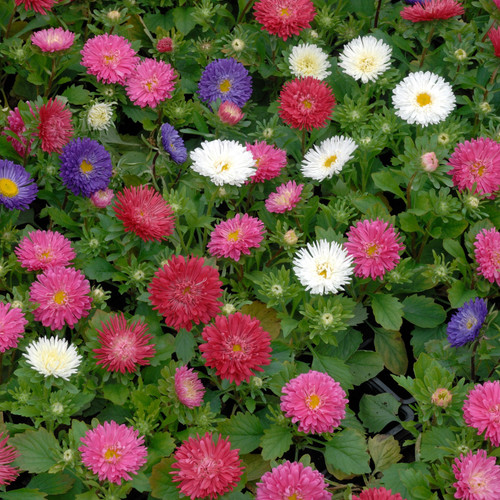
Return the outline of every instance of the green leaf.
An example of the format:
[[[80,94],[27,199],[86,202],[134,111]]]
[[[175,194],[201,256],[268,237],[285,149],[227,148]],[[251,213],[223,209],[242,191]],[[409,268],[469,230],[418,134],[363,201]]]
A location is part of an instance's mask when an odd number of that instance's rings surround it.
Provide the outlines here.
[[[267,305],[259,301],[255,301],[250,304],[246,304],[241,308],[241,312],[259,320],[262,328],[269,333],[272,340],[274,340],[278,337],[281,330],[280,321],[275,310],[266,306]]]
[[[382,485],[387,489],[391,489],[393,494],[399,493],[405,499],[412,500],[413,497],[406,485],[408,479],[405,474],[405,471],[410,470],[418,474],[423,478],[429,473],[426,465],[420,462],[415,462],[413,463],[398,463],[393,465],[386,470],[385,470],[381,480]],[[432,495],[429,495],[428,500],[432,500]]]
[[[351,371],[353,384],[358,385],[376,376],[384,367],[384,363],[382,358],[379,353],[372,351],[368,351],[360,350],[355,353],[348,359],[347,363]]]
[[[151,494],[152,497],[162,499],[175,499],[179,498],[178,489],[175,483],[172,482],[173,476],[169,473],[173,470],[171,467],[175,460],[174,456],[162,459],[159,463],[153,466],[149,481],[152,489]]]
[[[373,437],[368,439],[368,449],[375,465],[375,469],[373,472],[379,472],[385,470],[395,463],[399,462],[403,457],[401,453],[399,444],[392,435],[382,435],[378,434]]]
[[[79,223],[74,221],[67,213],[55,207],[47,207],[46,210],[48,214],[55,224],[70,230],[75,230],[80,234],[80,227],[81,227]]]
[[[263,435],[263,428],[261,422],[258,417],[249,413],[241,413],[241,412],[234,415],[229,419],[222,422],[219,426],[220,432],[225,436],[229,436],[230,438],[231,445],[240,450],[240,454],[245,454],[251,452],[260,446],[260,440]]]
[[[460,280],[456,280],[451,286],[448,290],[448,297],[451,307],[455,309],[462,307],[464,303],[469,301],[477,297],[478,295],[477,291],[467,288],[464,282]]]
[[[398,374],[404,374],[408,366],[408,359],[405,345],[399,332],[391,332],[380,329],[375,329],[374,345],[376,350],[381,356],[384,361],[384,365],[393,373]]]
[[[62,96],[66,97],[70,104],[79,105],[84,105],[90,101],[90,92],[80,85],[78,86],[73,85],[73,86],[67,88],[62,94]]]
[[[400,404],[390,393],[383,393],[382,394],[374,395],[364,394],[360,401],[360,409],[358,415],[367,429],[371,432],[379,432],[389,423],[395,421],[399,421],[397,414]]]
[[[32,478],[28,485],[29,488],[38,489],[50,495],[58,495],[63,494],[70,490],[76,479],[62,472],[54,474],[47,474],[49,473],[40,474]]]
[[[431,298],[415,294],[407,297],[404,299],[403,304],[404,317],[410,322],[417,326],[424,328],[432,328],[437,326],[444,322],[446,318],[446,313],[444,309]]]
[[[173,16],[175,23],[176,29],[180,31],[183,35],[187,35],[196,25],[196,21],[193,16],[194,8],[190,7],[189,8],[183,7],[178,7],[173,10]]]
[[[118,384],[106,383],[103,388],[103,394],[104,398],[119,406],[123,405],[127,400],[130,393],[130,389],[126,385]]]
[[[390,330],[399,331],[402,324],[402,315],[403,307],[397,298],[388,294],[376,294],[372,296],[372,301],[371,303],[376,321],[385,329]]]
[[[39,473],[48,471],[54,464],[58,462],[62,455],[62,451],[56,438],[44,428],[41,428],[36,431],[27,431],[21,434],[17,434],[10,439],[10,444],[16,448],[19,454],[15,461],[15,465],[32,473]]]
[[[175,449],[175,441],[169,432],[156,432],[151,438],[150,442],[148,446],[148,461],[150,464],[153,463],[161,458],[170,456]]]
[[[83,271],[87,278],[100,282],[105,281],[111,279],[116,270],[113,265],[101,257],[97,257],[83,267]]]
[[[442,459],[447,456],[451,456],[452,452],[443,448],[447,447],[451,447],[451,443],[455,442],[455,433],[450,429],[446,427],[433,427],[422,434],[422,437],[420,450],[420,454],[422,461],[431,462]]]
[[[394,173],[389,170],[383,170],[372,174],[372,178],[376,186],[381,190],[390,192],[396,195],[401,198],[404,198],[405,196],[403,192],[399,187],[399,183]]]
[[[416,216],[413,214],[406,212],[397,215],[400,221],[400,226],[403,231],[408,232],[424,232]]]
[[[269,462],[264,460],[260,454],[251,454],[243,455],[239,454],[243,462],[244,463],[247,481],[253,481],[258,480],[262,477],[264,473],[270,470],[270,466]]]
[[[452,239],[443,239],[443,245],[444,249],[451,255],[457,259],[461,264],[467,264],[466,256],[464,250],[459,241]]]
[[[331,440],[326,443],[325,450],[325,458],[326,462],[342,472],[346,474],[365,474],[371,471],[369,464],[369,457],[365,440],[363,435],[353,430],[347,429],[335,434]]]
[[[353,388],[351,371],[344,361],[340,360],[340,359],[327,356],[324,356],[314,353],[313,358],[312,369],[321,372],[325,372],[337,381],[345,391],[349,390]]]
[[[36,489],[22,488],[22,489],[5,492],[0,492],[0,498],[4,500],[42,500],[47,498],[47,494]]]
[[[282,456],[290,447],[292,443],[292,434],[291,429],[274,424],[269,427],[270,428],[265,429],[264,434],[260,440],[260,444],[262,448],[262,456],[264,460],[273,460]]]
[[[184,330],[180,330],[177,334],[175,338],[175,351],[177,355],[182,361],[186,363],[190,361],[195,354],[194,349],[196,342],[192,334]]]

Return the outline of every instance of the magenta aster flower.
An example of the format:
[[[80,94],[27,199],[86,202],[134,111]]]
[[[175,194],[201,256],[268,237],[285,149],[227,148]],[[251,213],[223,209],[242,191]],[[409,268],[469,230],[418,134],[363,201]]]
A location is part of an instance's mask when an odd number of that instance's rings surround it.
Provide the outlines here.
[[[30,154],[31,150],[31,145],[34,139],[27,139],[24,135],[26,128],[25,124],[22,118],[18,107],[17,107],[10,111],[7,118],[8,126],[5,126],[2,135],[7,135],[7,141],[11,143],[14,148],[19,155],[24,158],[25,154]],[[14,133],[19,137],[16,138],[6,134],[7,130]],[[28,101],[27,103],[31,110],[31,106]]]
[[[16,6],[23,5],[26,11],[33,10],[41,14],[46,15],[48,10],[50,12],[55,3],[56,4],[58,0],[15,0]]]
[[[138,437],[139,432],[123,424],[119,425],[112,420],[86,432],[85,436],[80,439],[83,445],[79,447],[83,464],[95,474],[97,474],[100,481],[108,480],[119,485],[122,479],[131,480],[130,474],[137,474],[138,470],[147,462],[147,450],[144,444],[144,437]]]
[[[257,169],[256,173],[251,177],[249,182],[257,183],[272,179],[280,175],[282,169],[286,166],[287,160],[285,150],[278,148],[273,145],[269,145],[264,141],[260,142],[256,141],[253,145],[246,142],[246,149],[252,153],[253,158],[256,162],[255,165]]]
[[[97,208],[104,208],[110,205],[114,197],[114,193],[112,189],[106,188],[107,189],[102,189],[95,192],[90,196],[90,200],[93,205]]]
[[[299,202],[304,185],[302,184],[297,185],[295,181],[290,181],[279,186],[275,192],[270,194],[268,198],[265,202],[266,209],[270,212],[275,213],[283,213],[287,211],[291,211]]]
[[[474,253],[478,266],[477,273],[492,283],[495,282],[500,286],[500,232],[493,228],[489,230],[484,229],[476,235],[476,239],[474,243],[475,249]]]
[[[76,255],[69,240],[60,233],[56,231],[44,230],[38,230],[30,232],[26,237],[24,237],[14,251],[22,267],[30,271],[44,270],[52,267],[63,266],[67,266]]]
[[[309,500],[331,500],[332,496],[327,490],[328,485],[325,481],[324,476],[319,472],[299,462],[292,462],[287,461],[265,473],[257,485],[256,500],[298,499]]]
[[[459,458],[455,458],[455,464],[452,464],[454,474],[457,482],[452,485],[456,490],[454,497],[458,499],[469,500],[498,500],[500,497],[500,466],[496,465],[496,461],[495,457],[487,457],[486,450],[480,450],[474,454],[471,450],[465,457],[462,453]]]
[[[361,492],[359,496],[353,495],[353,500],[403,500],[399,493],[392,494],[392,490],[388,490],[383,487],[378,488],[373,488],[367,489]]]
[[[201,381],[199,380],[198,375],[193,369],[186,366],[183,366],[176,369],[174,380],[175,382],[175,391],[178,398],[181,403],[191,409],[195,407],[201,406],[205,390]]]
[[[126,85],[127,94],[133,103],[143,108],[147,106],[154,108],[161,102],[168,98],[172,98],[172,92],[175,86],[174,81],[176,76],[170,64],[164,62],[164,61],[146,58],[136,66],[133,72],[127,80]]]
[[[298,431],[307,433],[320,434],[326,432],[333,432],[334,428],[338,427],[345,416],[345,408],[348,401],[345,397],[346,395],[340,384],[327,374],[311,370],[292,379],[282,388],[281,404],[280,406],[286,417],[292,418],[292,423],[299,422]]]
[[[82,318],[89,314],[92,300],[89,296],[90,285],[81,271],[72,268],[57,267],[46,269],[30,287],[30,301],[38,304],[37,308],[33,311],[34,319],[42,322],[43,326],[49,327],[53,330],[60,329],[66,324],[71,328]]]
[[[38,31],[32,34],[31,39],[32,43],[40,48],[41,51],[46,52],[57,52],[69,49],[74,43],[75,34],[60,27],[56,28],[51,28]]]
[[[10,465],[19,455],[19,454],[15,448],[8,444],[9,435],[4,435],[4,432],[0,432],[0,485],[6,485],[13,481],[17,477],[19,473],[19,469]]]
[[[17,347],[19,339],[22,338],[25,331],[25,326],[28,322],[25,318],[24,314],[20,308],[12,308],[10,303],[5,304],[0,302],[0,352],[2,353],[9,349]]]
[[[448,19],[460,15],[464,13],[464,9],[462,4],[455,0],[421,0],[412,5],[404,8],[400,13],[401,17],[412,22],[423,22]]]
[[[258,218],[252,217],[247,214],[242,215],[238,214],[233,218],[219,223],[211,234],[210,241],[207,246],[211,255],[218,257],[222,257],[231,258],[236,261],[240,260],[241,253],[250,255],[250,248],[258,248],[265,232],[264,225]]]
[[[347,233],[348,240],[344,245],[350,255],[354,258],[355,268],[354,272],[356,276],[366,278],[370,277],[375,280],[378,277],[382,278],[386,272],[391,270],[396,266],[400,259],[398,252],[402,251],[405,247],[399,241],[399,236],[395,231],[392,225],[377,218],[375,221],[371,220],[358,221],[355,226],[351,226],[348,235]]]

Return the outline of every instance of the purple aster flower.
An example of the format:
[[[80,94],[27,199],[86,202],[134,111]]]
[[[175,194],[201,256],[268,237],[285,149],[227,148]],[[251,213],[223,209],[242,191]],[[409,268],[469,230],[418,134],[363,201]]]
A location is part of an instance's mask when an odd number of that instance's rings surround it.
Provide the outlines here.
[[[451,318],[447,326],[447,334],[450,344],[454,347],[462,346],[469,342],[474,340],[478,335],[487,315],[487,307],[486,303],[483,299],[477,298],[471,300],[463,305]]]
[[[249,74],[245,67],[234,59],[217,59],[206,66],[201,77],[198,87],[200,96],[203,101],[210,104],[218,99],[231,102],[242,108],[249,99],[252,92],[252,82]]]
[[[110,155],[103,146],[96,141],[89,138],[75,138],[64,148],[60,157],[61,165],[60,174],[64,184],[67,187],[76,195],[82,195],[89,198],[93,193],[107,188],[112,174],[112,165]]]
[[[7,160],[0,160],[0,203],[6,206],[7,209],[12,210],[17,209],[22,210],[27,209],[36,197],[38,191],[38,187],[34,182],[30,175],[22,166]]]
[[[171,124],[164,123],[161,128],[162,144],[165,150],[171,157],[174,162],[178,164],[181,164],[185,162],[187,158],[187,151],[184,145],[184,142],[177,131]]]

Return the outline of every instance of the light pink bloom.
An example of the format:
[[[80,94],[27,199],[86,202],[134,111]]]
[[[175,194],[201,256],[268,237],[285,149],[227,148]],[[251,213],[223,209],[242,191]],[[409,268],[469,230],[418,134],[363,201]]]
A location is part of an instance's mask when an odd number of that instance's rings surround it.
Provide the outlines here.
[[[474,243],[475,249],[474,253],[478,266],[477,273],[492,283],[496,281],[496,285],[500,285],[500,232],[493,228],[489,230],[484,229],[476,235],[476,239]]]
[[[20,308],[12,308],[10,303],[5,304],[0,302],[0,352],[2,353],[9,349],[17,347],[20,338],[22,338],[25,331],[25,326],[28,322],[25,318],[24,314]]]
[[[221,103],[218,109],[218,116],[222,122],[230,125],[234,125],[243,119],[244,115],[241,110],[237,105],[229,101],[225,101]]]
[[[18,107],[17,107],[10,111],[7,119],[8,123],[1,135],[6,135],[5,132],[8,131],[15,133],[18,137],[7,136],[7,141],[10,142],[18,154],[23,158],[27,152],[29,155],[31,151],[31,146],[33,139],[28,139],[24,137],[24,133],[26,130],[25,124],[22,118]],[[27,105],[31,107],[29,101]]]
[[[265,202],[266,209],[270,212],[275,213],[283,213],[287,211],[291,211],[299,202],[304,185],[302,184],[297,185],[295,181],[290,181],[279,186],[275,192],[270,194],[268,198]]]
[[[320,434],[326,432],[333,432],[335,428],[339,426],[341,421],[345,416],[345,408],[348,401],[345,397],[346,395],[340,384],[327,374],[311,370],[290,380],[282,389],[281,403],[280,407],[287,417],[292,419],[292,423],[299,422],[298,431],[307,433]]]
[[[238,214],[233,218],[219,223],[211,234],[210,241],[207,248],[212,256],[231,258],[236,261],[240,260],[241,253],[250,255],[250,248],[258,248],[263,238],[264,229],[264,225],[258,218],[252,217],[247,214],[242,215]]]
[[[8,444],[9,436],[4,434],[4,432],[0,432],[0,485],[6,485],[13,481],[19,474],[19,469],[10,465],[19,455],[16,449],[12,446]]]
[[[144,437],[138,437],[139,432],[124,424],[119,425],[115,422],[111,421],[90,430],[80,440],[84,444],[78,448],[82,456],[82,463],[94,473],[98,475],[100,481],[108,480],[119,485],[122,479],[131,480],[130,474],[137,474],[138,470],[147,462],[147,450],[144,444]]]
[[[286,151],[273,145],[268,145],[265,141],[259,142],[256,141],[253,145],[246,142],[246,149],[251,152],[257,168],[256,173],[250,178],[249,182],[255,183],[270,180],[280,175],[281,171],[287,164]]]
[[[136,66],[133,72],[127,80],[126,85],[127,94],[133,103],[143,108],[147,106],[154,108],[161,102],[168,98],[172,98],[172,92],[175,86],[174,81],[176,76],[170,64],[164,62],[164,61],[146,58]]]
[[[177,397],[182,404],[190,408],[201,406],[205,390],[201,381],[199,380],[198,375],[193,369],[186,366],[181,367],[176,369],[175,376],[175,389]]]
[[[424,154],[421,156],[421,164],[423,168],[426,172],[432,172],[436,170],[439,164],[436,154],[433,152],[429,152]]]
[[[90,200],[93,205],[98,208],[104,208],[110,205],[114,197],[114,193],[112,189],[106,188],[106,189],[97,191],[90,196]]]
[[[32,43],[40,48],[44,52],[57,52],[69,49],[74,43],[75,34],[60,27],[56,28],[43,29],[32,34],[31,39]]]

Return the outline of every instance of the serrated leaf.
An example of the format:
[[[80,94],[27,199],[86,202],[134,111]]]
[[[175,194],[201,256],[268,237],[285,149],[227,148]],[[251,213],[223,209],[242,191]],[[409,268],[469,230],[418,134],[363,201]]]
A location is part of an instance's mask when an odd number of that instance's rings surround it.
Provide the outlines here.
[[[389,423],[395,421],[399,421],[397,414],[400,403],[391,395],[387,393],[381,393],[383,394],[374,395],[364,394],[360,401],[360,409],[358,415],[367,429],[371,432],[379,432]]]
[[[373,294],[371,304],[376,321],[384,328],[388,330],[399,331],[402,324],[403,307],[397,298],[388,294]]]
[[[403,302],[403,310],[405,319],[417,326],[424,328],[432,328],[437,326],[444,322],[446,318],[446,312],[440,305],[435,303],[433,299],[420,295],[414,294],[405,298]]]
[[[421,459],[426,462],[431,462],[445,458],[453,453],[445,450],[444,447],[450,447],[455,439],[455,433],[447,427],[433,427],[424,433],[423,433],[421,442],[420,453]]]
[[[259,480],[263,475],[265,473],[271,469],[269,461],[265,461],[260,454],[251,454],[243,455],[239,454],[243,462],[245,467],[246,477],[247,481],[252,481]]]
[[[275,340],[279,335],[281,328],[281,323],[275,310],[267,307],[263,302],[255,301],[251,304],[247,304],[242,307],[240,311],[244,314],[247,314],[259,320],[263,329],[269,333],[272,340]]]
[[[465,283],[460,280],[456,280],[451,286],[448,290],[448,297],[451,307],[455,309],[462,307],[464,303],[469,301],[477,297],[478,295],[477,291],[466,288]]]
[[[282,456],[290,447],[292,443],[292,436],[291,429],[274,424],[265,430],[260,442],[260,446],[262,447],[262,456],[264,460],[273,460]]]
[[[335,381],[339,382],[342,387],[345,391],[349,390],[353,388],[351,371],[344,361],[340,360],[340,359],[327,356],[324,356],[314,353],[312,369],[321,372],[325,372],[332,377]]]
[[[410,492],[405,484],[407,481],[405,474],[405,470],[411,470],[424,477],[428,472],[427,466],[420,462],[414,462],[412,463],[398,463],[391,466],[385,470],[381,480],[382,485],[387,489],[391,489],[393,494],[400,493],[401,497],[406,499],[411,500]],[[432,496],[427,500],[431,500]]]
[[[95,258],[83,267],[83,271],[87,278],[100,282],[105,281],[111,279],[116,270],[113,265],[104,259],[99,257]]]
[[[77,86],[73,85],[73,86],[67,88],[62,94],[62,96],[66,97],[70,104],[78,105],[82,105],[88,103],[90,99],[90,92],[82,86]]]
[[[375,469],[373,472],[385,470],[395,463],[399,462],[403,457],[401,453],[399,444],[392,435],[380,435],[380,434],[368,439],[368,449],[375,465]]]
[[[27,431],[21,434],[17,434],[10,439],[10,444],[16,448],[19,454],[14,463],[21,468],[32,473],[39,473],[48,471],[55,463],[57,463],[62,455],[62,451],[56,438],[43,427],[35,431]]]
[[[384,361],[384,365],[394,374],[404,374],[408,366],[408,359],[405,345],[399,332],[391,332],[380,329],[375,329],[374,345],[376,350],[381,356]]]
[[[172,482],[173,476],[169,473],[173,470],[171,466],[175,461],[174,456],[162,459],[159,463],[153,466],[149,481],[152,489],[151,494],[154,498],[165,499],[174,499],[178,498],[178,489],[175,483]]]
[[[177,355],[182,361],[186,363],[190,361],[194,355],[194,349],[196,342],[192,334],[184,330],[180,330],[177,334],[175,338],[175,351]]]
[[[47,498],[47,494],[38,490],[39,489],[21,488],[23,489],[8,491],[10,492],[0,492],[0,498],[3,500],[43,500]]]
[[[260,446],[260,440],[263,435],[263,427],[258,417],[249,413],[241,413],[241,412],[234,415],[228,420],[226,420],[219,425],[219,429],[222,434],[230,437],[230,441],[232,446],[239,449],[241,454],[246,454],[251,452]]]
[[[28,485],[28,488],[37,489],[51,495],[60,495],[65,493],[70,490],[76,479],[62,472],[54,474],[47,474],[49,473],[40,474],[32,478]]]
[[[176,29],[178,29],[183,35],[187,35],[196,25],[196,20],[193,16],[194,8],[190,7],[178,7],[173,10],[173,16],[175,23]]]
[[[326,443],[325,450],[325,461],[331,465],[346,474],[365,474],[371,471],[369,464],[369,457],[365,440],[363,435],[353,430],[348,429],[335,434],[331,440]]]
[[[148,446],[148,462],[153,463],[160,458],[170,456],[175,449],[175,441],[169,432],[157,432],[151,437],[150,442]]]
[[[347,363],[350,369],[352,376],[352,381],[354,385],[358,385],[376,376],[384,367],[384,363],[382,358],[379,353],[372,351],[368,351],[360,350],[355,353],[348,359]]]

